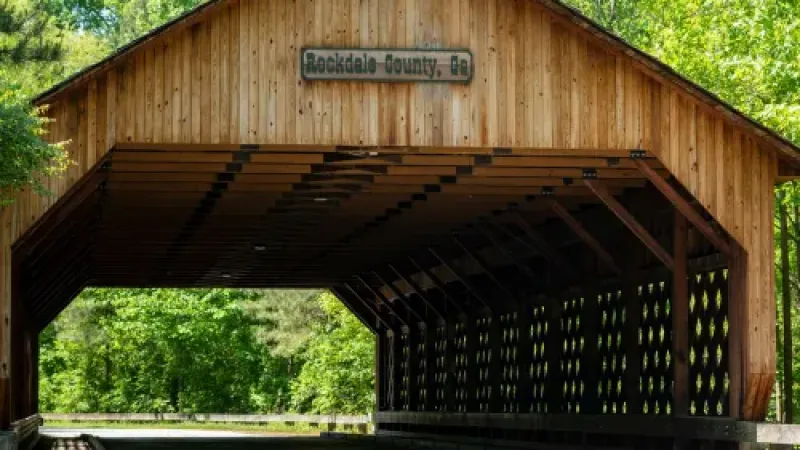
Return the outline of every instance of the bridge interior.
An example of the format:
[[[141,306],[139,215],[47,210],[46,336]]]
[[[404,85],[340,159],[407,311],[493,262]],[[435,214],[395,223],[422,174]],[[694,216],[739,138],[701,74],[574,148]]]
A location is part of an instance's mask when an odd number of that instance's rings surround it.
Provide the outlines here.
[[[734,327],[728,313],[730,270],[728,238],[654,156],[642,150],[552,150],[512,148],[453,148],[181,145],[123,144],[110,151],[14,247],[14,274],[25,317],[17,326],[27,338],[12,350],[21,357],[36,348],[35,337],[85,286],[198,287],[328,287],[377,335],[377,432],[387,436],[453,436],[573,445],[592,444],[670,446],[679,431],[700,441],[733,442],[732,428],[702,427],[702,422],[647,422],[657,418],[734,416],[728,398],[738,396],[729,347]],[[15,417],[36,413],[36,370],[34,357],[31,365],[15,365]],[[631,416],[645,420],[639,432],[630,428]],[[577,426],[579,416],[594,418]]]

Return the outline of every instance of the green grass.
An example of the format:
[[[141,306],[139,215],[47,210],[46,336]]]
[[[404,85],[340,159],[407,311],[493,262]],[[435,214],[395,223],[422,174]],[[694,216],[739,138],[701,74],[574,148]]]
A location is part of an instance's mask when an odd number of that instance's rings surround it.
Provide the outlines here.
[[[263,433],[279,433],[309,435],[314,435],[327,430],[326,426],[313,426],[307,423],[281,423],[281,422],[261,424],[231,423],[214,423],[181,421],[169,422],[135,422],[127,421],[123,422],[107,421],[45,421],[44,426],[54,428],[104,428],[127,429],[177,429],[214,430],[248,432],[256,434]],[[354,427],[347,429],[340,424],[334,431],[342,433],[356,433],[359,431]]]

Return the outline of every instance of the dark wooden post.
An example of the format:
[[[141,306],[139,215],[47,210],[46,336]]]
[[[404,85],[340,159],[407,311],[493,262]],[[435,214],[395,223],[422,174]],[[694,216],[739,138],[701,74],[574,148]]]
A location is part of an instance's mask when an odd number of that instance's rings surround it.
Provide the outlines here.
[[[417,411],[419,403],[419,387],[417,382],[418,364],[417,343],[418,345],[420,330],[424,331],[425,323],[420,323],[415,327],[411,327],[408,332],[407,339],[408,349],[406,357],[406,390],[409,411]]]
[[[673,258],[674,264],[672,290],[672,302],[673,324],[672,336],[673,386],[673,416],[685,416],[689,414],[689,334],[688,330],[689,314],[688,282],[687,267],[687,241],[688,235],[687,220],[677,208],[674,213],[674,229]]]
[[[518,330],[519,336],[517,344],[517,364],[519,368],[519,376],[517,384],[516,400],[519,411],[514,412],[527,413],[531,411],[532,401],[532,389],[531,368],[533,353],[532,348],[536,343],[532,342],[531,335],[531,309],[526,305],[522,305],[519,309],[516,324]]]
[[[39,413],[39,364],[40,360],[39,339],[39,335],[38,330],[33,326],[31,330],[32,336],[32,370],[31,379],[32,386],[31,399],[31,408],[30,410],[31,414]]]
[[[546,383],[547,408],[547,412],[551,414],[563,412],[564,407],[563,396],[563,381],[561,371],[562,345],[563,341],[562,336],[561,316],[562,312],[562,302],[560,298],[553,298],[548,300],[546,307],[548,326],[547,342],[545,344],[545,351],[548,367],[548,375]]]
[[[478,357],[477,324],[476,322],[479,316],[480,312],[474,311],[467,316],[464,325],[464,329],[466,337],[466,344],[465,349],[467,364],[466,370],[467,372],[465,390],[466,388],[466,412],[475,412],[479,411],[478,388],[479,368],[477,362]]]
[[[444,352],[444,365],[445,369],[444,378],[444,393],[445,409],[448,413],[456,411],[456,344],[457,335],[456,328],[457,320],[448,320],[446,327],[446,342]],[[463,320],[467,320],[465,316]]]
[[[389,356],[391,360],[390,385],[391,392],[389,401],[390,405],[390,410],[395,411],[399,411],[402,409],[401,394],[402,381],[401,360],[402,356],[401,343],[401,331],[398,329],[389,332],[391,343]]]
[[[388,405],[386,398],[386,394],[387,382],[386,378],[387,372],[386,373],[385,348],[386,338],[385,329],[375,335],[375,385],[376,407],[378,411],[386,410]]]
[[[584,341],[581,365],[581,376],[584,382],[584,389],[580,412],[584,414],[599,414],[601,409],[598,399],[598,393],[599,373],[601,368],[598,351],[598,328],[599,324],[598,295],[596,291],[590,288],[584,295],[584,302],[580,317],[583,328]]]
[[[642,317],[642,307],[638,294],[638,289],[636,283],[628,277],[623,282],[622,294],[625,302],[626,325],[624,338],[626,355],[625,392],[628,414],[638,414],[642,412],[642,407],[640,389],[641,367],[641,349],[639,343],[639,335]]]
[[[746,371],[744,369],[745,342],[744,338],[746,321],[744,315],[747,290],[747,252],[738,245],[734,245],[734,250],[729,258],[728,288],[729,298],[728,312],[729,320],[728,352],[729,360],[729,413],[732,418],[739,419],[743,418],[743,401]]]
[[[436,370],[436,341],[437,329],[439,322],[434,320],[427,324],[424,337],[425,357],[425,376],[424,383],[426,394],[424,408],[425,411],[434,411],[437,403],[435,378]]]
[[[500,315],[496,313],[490,316],[490,322],[488,331],[488,335],[491,354],[488,369],[488,383],[490,387],[488,403],[489,411],[493,413],[502,412],[503,406],[503,398],[501,394],[503,363],[501,358],[503,331]]]

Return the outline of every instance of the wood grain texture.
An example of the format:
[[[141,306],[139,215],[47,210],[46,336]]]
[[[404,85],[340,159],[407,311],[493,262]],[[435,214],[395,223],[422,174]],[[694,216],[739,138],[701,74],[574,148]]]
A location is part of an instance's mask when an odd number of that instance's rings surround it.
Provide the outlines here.
[[[775,371],[771,199],[779,162],[775,151],[762,139],[601,40],[535,2],[513,0],[432,2],[409,0],[294,0],[231,0],[190,25],[164,33],[120,61],[81,80],[51,99],[49,140],[65,142],[75,163],[63,177],[45,181],[56,197],[40,199],[28,191],[19,194],[14,204],[1,210],[0,279],[10,280],[11,244],[110,149],[120,142],[179,144],[297,144],[386,146],[390,145],[552,148],[583,150],[590,148],[624,149],[641,148],[653,153],[747,253],[747,292],[742,307],[747,320],[745,373],[772,376]],[[471,85],[381,85],[366,83],[300,81],[298,49],[310,45],[438,48],[447,47],[470,48],[474,53],[476,73]],[[748,376],[745,398],[762,396],[764,381]],[[0,314],[9,314],[10,287],[2,284]],[[2,334],[3,362],[8,362],[8,334]],[[752,412],[757,416],[760,406],[743,410]]]

